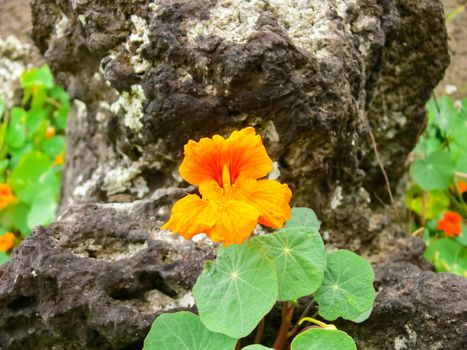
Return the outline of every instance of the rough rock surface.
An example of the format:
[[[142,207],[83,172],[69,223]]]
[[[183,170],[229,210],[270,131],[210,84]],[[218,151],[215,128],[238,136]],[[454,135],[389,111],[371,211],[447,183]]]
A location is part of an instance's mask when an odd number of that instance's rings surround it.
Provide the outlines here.
[[[115,349],[141,349],[143,339],[155,317],[160,313],[193,307],[194,301],[190,291],[200,272],[206,258],[212,256],[212,245],[206,240],[187,242],[155,228],[165,216],[174,198],[183,194],[179,189],[159,191],[152,198],[125,204],[88,204],[78,205],[64,214],[59,222],[50,225],[47,229],[39,228],[14,252],[13,261],[0,270],[0,349],[94,349],[98,350]]]
[[[466,297],[467,285],[467,279],[460,276],[454,276],[450,274],[424,271],[413,265],[405,262],[387,264],[376,269],[376,287],[378,292],[372,315],[368,321],[362,324],[346,324],[341,327],[354,337],[361,350],[389,350],[422,349],[432,350],[457,349],[467,349],[467,301]]]
[[[257,127],[276,166],[275,175],[294,189],[294,204],[314,207],[323,221],[323,234],[331,246],[350,247],[372,257],[383,270],[389,256],[381,253],[397,250],[390,237],[400,235],[378,198],[385,199],[381,176],[368,137],[372,129],[394,185],[425,122],[423,106],[449,62],[442,6],[438,0],[314,0],[285,2],[280,0],[155,0],[32,0],[33,38],[61,84],[66,87],[74,101],[69,128],[65,179],[60,218],[47,229],[39,229],[15,251],[12,261],[0,270],[0,348],[10,349],[139,349],[152,319],[161,312],[190,306],[188,294],[205,258],[214,251],[207,241],[187,242],[168,236],[159,230],[174,200],[183,194],[185,185],[177,174],[184,142],[217,133],[225,134],[247,125]],[[391,335],[405,337],[408,331],[391,322],[399,313],[382,299],[371,319],[359,327],[359,347],[383,349],[387,338],[364,338],[365,325],[375,319],[381,329],[392,326]],[[440,332],[425,321],[416,330],[428,332],[423,339],[446,341]],[[381,293],[396,293],[404,275],[380,283]],[[461,283],[456,277],[426,273],[435,281],[448,280],[454,285]],[[426,272],[407,274],[408,283],[419,281]],[[407,319],[417,319],[419,310],[407,307]],[[410,304],[414,293],[401,296],[400,302]],[[406,338],[405,349],[419,349]],[[401,260],[414,260],[401,251]],[[452,321],[463,315],[453,312]]]

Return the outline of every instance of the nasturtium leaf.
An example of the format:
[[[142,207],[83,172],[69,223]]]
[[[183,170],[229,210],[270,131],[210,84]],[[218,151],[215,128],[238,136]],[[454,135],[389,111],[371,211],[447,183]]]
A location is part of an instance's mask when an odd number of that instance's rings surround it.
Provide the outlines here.
[[[26,120],[26,112],[23,108],[14,107],[11,111],[11,118],[7,129],[6,140],[9,147],[17,149],[21,148],[24,144],[26,140],[27,135],[26,134],[26,126],[25,128]]]
[[[46,193],[55,193],[58,186],[57,181],[57,176],[53,172],[52,168],[52,163],[48,156],[38,151],[33,151],[23,156],[18,164],[12,172],[9,179],[14,191],[20,199],[30,204],[31,204],[38,198],[42,196]]]
[[[42,143],[42,149],[51,159],[55,159],[57,155],[58,155],[64,151],[65,145],[65,140],[64,136],[58,135],[46,140]]]
[[[3,114],[5,110],[5,103],[1,97],[0,98],[0,121],[3,116]]]
[[[301,333],[293,339],[291,346],[291,350],[357,350],[356,344],[350,336],[344,332],[339,330],[332,330],[313,328]]]
[[[47,65],[45,65],[39,68],[34,68],[24,71],[21,76],[20,80],[23,88],[36,87],[52,88],[54,85],[52,73]]]
[[[21,202],[12,207],[12,213],[11,218],[12,216],[12,222],[13,226],[19,230],[23,236],[28,236],[31,232],[31,231],[28,225],[28,216],[30,209],[29,205],[25,203]]]
[[[262,345],[256,344],[252,345],[250,345],[246,347],[242,348],[242,350],[274,350],[274,349],[266,347]]]
[[[467,247],[467,225],[465,225],[462,221],[461,226],[462,230],[461,235],[460,235],[456,237],[456,241],[465,247]]]
[[[327,264],[322,285],[314,294],[315,299],[319,306],[319,314],[324,318],[328,320],[334,320],[339,317],[353,321],[362,321],[362,315],[372,309],[375,296],[375,291],[373,285],[374,277],[374,273],[369,262],[356,254],[347,250],[338,250],[328,254],[327,259]]]
[[[40,200],[33,203],[27,217],[27,226],[31,229],[39,225],[47,225],[52,222],[56,214],[57,207],[57,203],[55,197],[45,197]]]
[[[30,134],[34,134],[37,130],[41,124],[43,122],[47,120],[48,115],[48,111],[45,109],[32,109],[27,112],[26,124],[26,128]]]
[[[10,256],[6,253],[2,252],[0,252],[0,266],[4,264],[10,260]]]
[[[160,315],[153,323],[151,328],[144,342],[143,350],[222,350],[234,350],[237,340],[222,334],[212,332],[203,325],[198,316],[189,312],[183,311],[178,313],[164,314]]]
[[[424,254],[425,258],[432,263],[438,272],[448,272],[466,277],[467,277],[467,248],[466,248],[454,240],[445,238],[447,239],[440,239],[432,240],[428,246]]]
[[[234,338],[238,338],[246,336],[256,327],[259,322],[272,308],[276,301],[278,294],[277,276],[274,264],[266,255],[261,244],[253,240],[237,245],[232,245],[220,251],[215,262],[207,263],[193,289],[193,293],[201,320],[206,327],[212,331],[222,333]]]
[[[442,148],[442,144],[441,140],[436,137],[430,137],[422,136],[419,141],[414,150],[415,153],[419,153],[423,155],[427,155],[433,152]]]
[[[413,162],[411,169],[412,176],[416,183],[423,189],[427,191],[436,190],[443,190],[448,188],[453,182],[455,170],[455,164],[451,158],[451,156],[447,150],[439,150],[430,154],[424,159],[418,159]]]
[[[260,242],[266,249],[266,253],[270,259],[274,262],[277,271],[279,291],[278,300],[285,301],[297,299],[310,294],[317,290],[323,279],[324,271],[326,264],[326,255],[324,249],[324,244],[319,233],[315,229],[303,226],[297,226],[279,230],[272,234],[265,235],[254,238]]]
[[[286,222],[285,227],[305,226],[319,231],[320,226],[320,222],[317,217],[313,210],[305,207],[293,207],[292,210],[291,218]]]
[[[442,212],[450,207],[450,200],[448,196],[445,191],[437,190],[425,192],[416,186],[412,186],[406,193],[406,201],[408,208],[412,210],[419,215],[423,216],[427,219],[433,218],[437,216]]]

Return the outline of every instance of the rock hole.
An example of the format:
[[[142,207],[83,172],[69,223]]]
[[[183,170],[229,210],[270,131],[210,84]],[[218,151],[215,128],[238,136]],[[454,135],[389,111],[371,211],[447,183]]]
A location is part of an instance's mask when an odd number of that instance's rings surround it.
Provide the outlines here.
[[[30,297],[22,296],[13,301],[7,305],[8,308],[14,311],[18,311],[24,309],[30,308],[36,305],[37,301],[36,297]]]

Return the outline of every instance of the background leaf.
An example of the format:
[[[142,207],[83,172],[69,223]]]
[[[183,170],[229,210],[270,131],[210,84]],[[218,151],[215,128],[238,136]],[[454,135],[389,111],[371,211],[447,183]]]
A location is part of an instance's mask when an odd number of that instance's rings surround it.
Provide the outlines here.
[[[425,258],[432,263],[433,263],[437,271],[442,272],[448,272],[466,277],[467,277],[467,249],[457,242],[451,239],[444,238],[440,239],[432,240],[428,246],[424,254]]]
[[[455,170],[455,165],[449,153],[444,150],[439,150],[430,154],[424,159],[418,159],[413,162],[411,169],[412,176],[415,181],[422,189],[427,191],[436,190],[443,190],[448,188],[453,182]]]
[[[319,305],[319,314],[327,320],[334,320],[339,317],[356,322],[362,322],[362,315],[369,312],[372,308],[375,296],[375,291],[373,287],[374,273],[369,262],[356,254],[347,250],[338,250],[328,254],[327,259],[327,264],[322,285],[314,294],[316,300]]]
[[[271,310],[276,301],[278,293],[276,270],[274,264],[266,255],[261,245],[254,239],[238,245],[232,245],[219,252],[216,261],[206,265],[202,273],[198,279],[193,289],[193,293],[201,320],[208,329],[236,338],[244,337],[250,333],[264,316]]]
[[[144,342],[143,350],[222,350],[234,350],[237,340],[226,336],[222,334],[215,333],[208,330],[200,321],[198,316],[188,312],[183,311],[178,313],[164,314],[160,315],[154,322]]]

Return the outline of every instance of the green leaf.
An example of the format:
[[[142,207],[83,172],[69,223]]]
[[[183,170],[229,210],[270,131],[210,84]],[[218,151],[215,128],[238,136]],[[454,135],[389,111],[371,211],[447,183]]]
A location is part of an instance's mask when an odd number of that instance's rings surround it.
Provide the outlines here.
[[[448,272],[466,277],[467,277],[467,249],[454,240],[446,238],[441,239],[437,239],[430,242],[424,254],[425,258],[432,263],[438,272]]]
[[[26,140],[26,126],[25,128],[26,120],[26,112],[23,108],[14,107],[11,111],[11,119],[7,129],[6,140],[9,147],[17,149],[21,148],[24,144]]]
[[[286,222],[285,227],[305,226],[313,229],[319,232],[320,226],[320,222],[317,217],[313,210],[305,207],[293,207],[292,210],[291,218]]]
[[[267,257],[262,246],[256,240],[251,240],[239,245],[232,245],[222,250],[214,263],[207,264],[204,270],[198,279],[193,289],[193,293],[198,309],[201,320],[208,329],[236,338],[244,337],[250,333],[264,316],[271,310],[276,301],[278,295],[277,276],[273,262]]]
[[[59,188],[59,181],[51,168],[52,163],[48,157],[39,151],[32,151],[22,157],[19,163],[12,172],[9,179],[13,189],[20,199],[30,204],[31,204],[38,198],[51,193],[55,194]]]
[[[65,147],[65,140],[64,136],[58,135],[46,140],[42,143],[42,150],[45,153],[53,160],[57,157],[56,156],[63,152]]]
[[[462,229],[461,235],[460,235],[456,237],[456,241],[461,244],[465,247],[467,246],[467,225],[465,225],[462,221],[461,225]]]
[[[408,208],[412,210],[420,216],[422,216],[425,210],[425,218],[430,219],[438,216],[442,212],[450,207],[450,200],[448,196],[445,191],[437,190],[429,192],[425,192],[416,186],[414,186],[407,191],[406,196],[406,201]],[[424,202],[424,195],[426,196],[425,203]]]
[[[322,285],[314,294],[316,300],[319,305],[319,314],[324,318],[328,320],[334,320],[339,317],[350,320],[355,322],[362,321],[362,314],[366,313],[372,308],[375,296],[375,291],[373,287],[374,273],[371,266],[368,261],[354,253],[347,250],[338,250],[328,254],[327,265]]]
[[[160,315],[153,323],[151,328],[144,342],[143,350],[223,350],[234,350],[237,340],[220,334],[209,331],[201,322],[198,316],[186,311],[167,314]]]
[[[442,148],[442,142],[436,137],[432,137],[422,136],[419,141],[414,150],[416,153],[420,153],[423,155],[427,155],[433,152]]]
[[[2,252],[0,252],[0,266],[4,264],[10,260],[10,256],[6,253]]]
[[[3,99],[1,97],[0,100],[0,120],[2,119],[5,109],[5,103]]]
[[[291,348],[293,350],[357,350],[356,344],[351,337],[344,332],[339,330],[331,330],[315,328],[301,333],[292,341]]]
[[[40,199],[42,200],[34,202],[28,214],[27,219],[27,224],[30,229],[32,229],[37,226],[41,225],[45,226],[52,222],[55,217],[57,208],[57,203],[54,197],[42,198]]]
[[[47,126],[48,124],[47,118],[48,116],[48,111],[45,109],[32,109],[27,112],[26,127],[28,131],[29,134],[34,134],[41,125],[41,123],[45,122]]]
[[[299,226],[295,227],[285,228],[274,233],[261,236],[255,238],[266,248],[266,252],[268,256],[275,264],[277,270],[279,291],[278,300],[285,301],[297,299],[310,294],[317,290],[323,279],[326,262],[326,257],[324,249],[324,244],[318,232],[313,228]]]
[[[244,348],[241,349],[245,350],[274,350],[274,349],[266,347],[262,345],[256,344],[252,345],[250,345]]]
[[[424,159],[418,159],[413,162],[411,169],[412,176],[416,183],[423,189],[427,191],[436,190],[443,190],[448,188],[453,182],[455,170],[455,165],[448,151],[442,150],[434,152]]]
[[[54,85],[52,73],[47,65],[45,65],[39,68],[32,68],[23,72],[20,79],[23,88],[38,87],[43,87],[49,89],[53,87]]]

